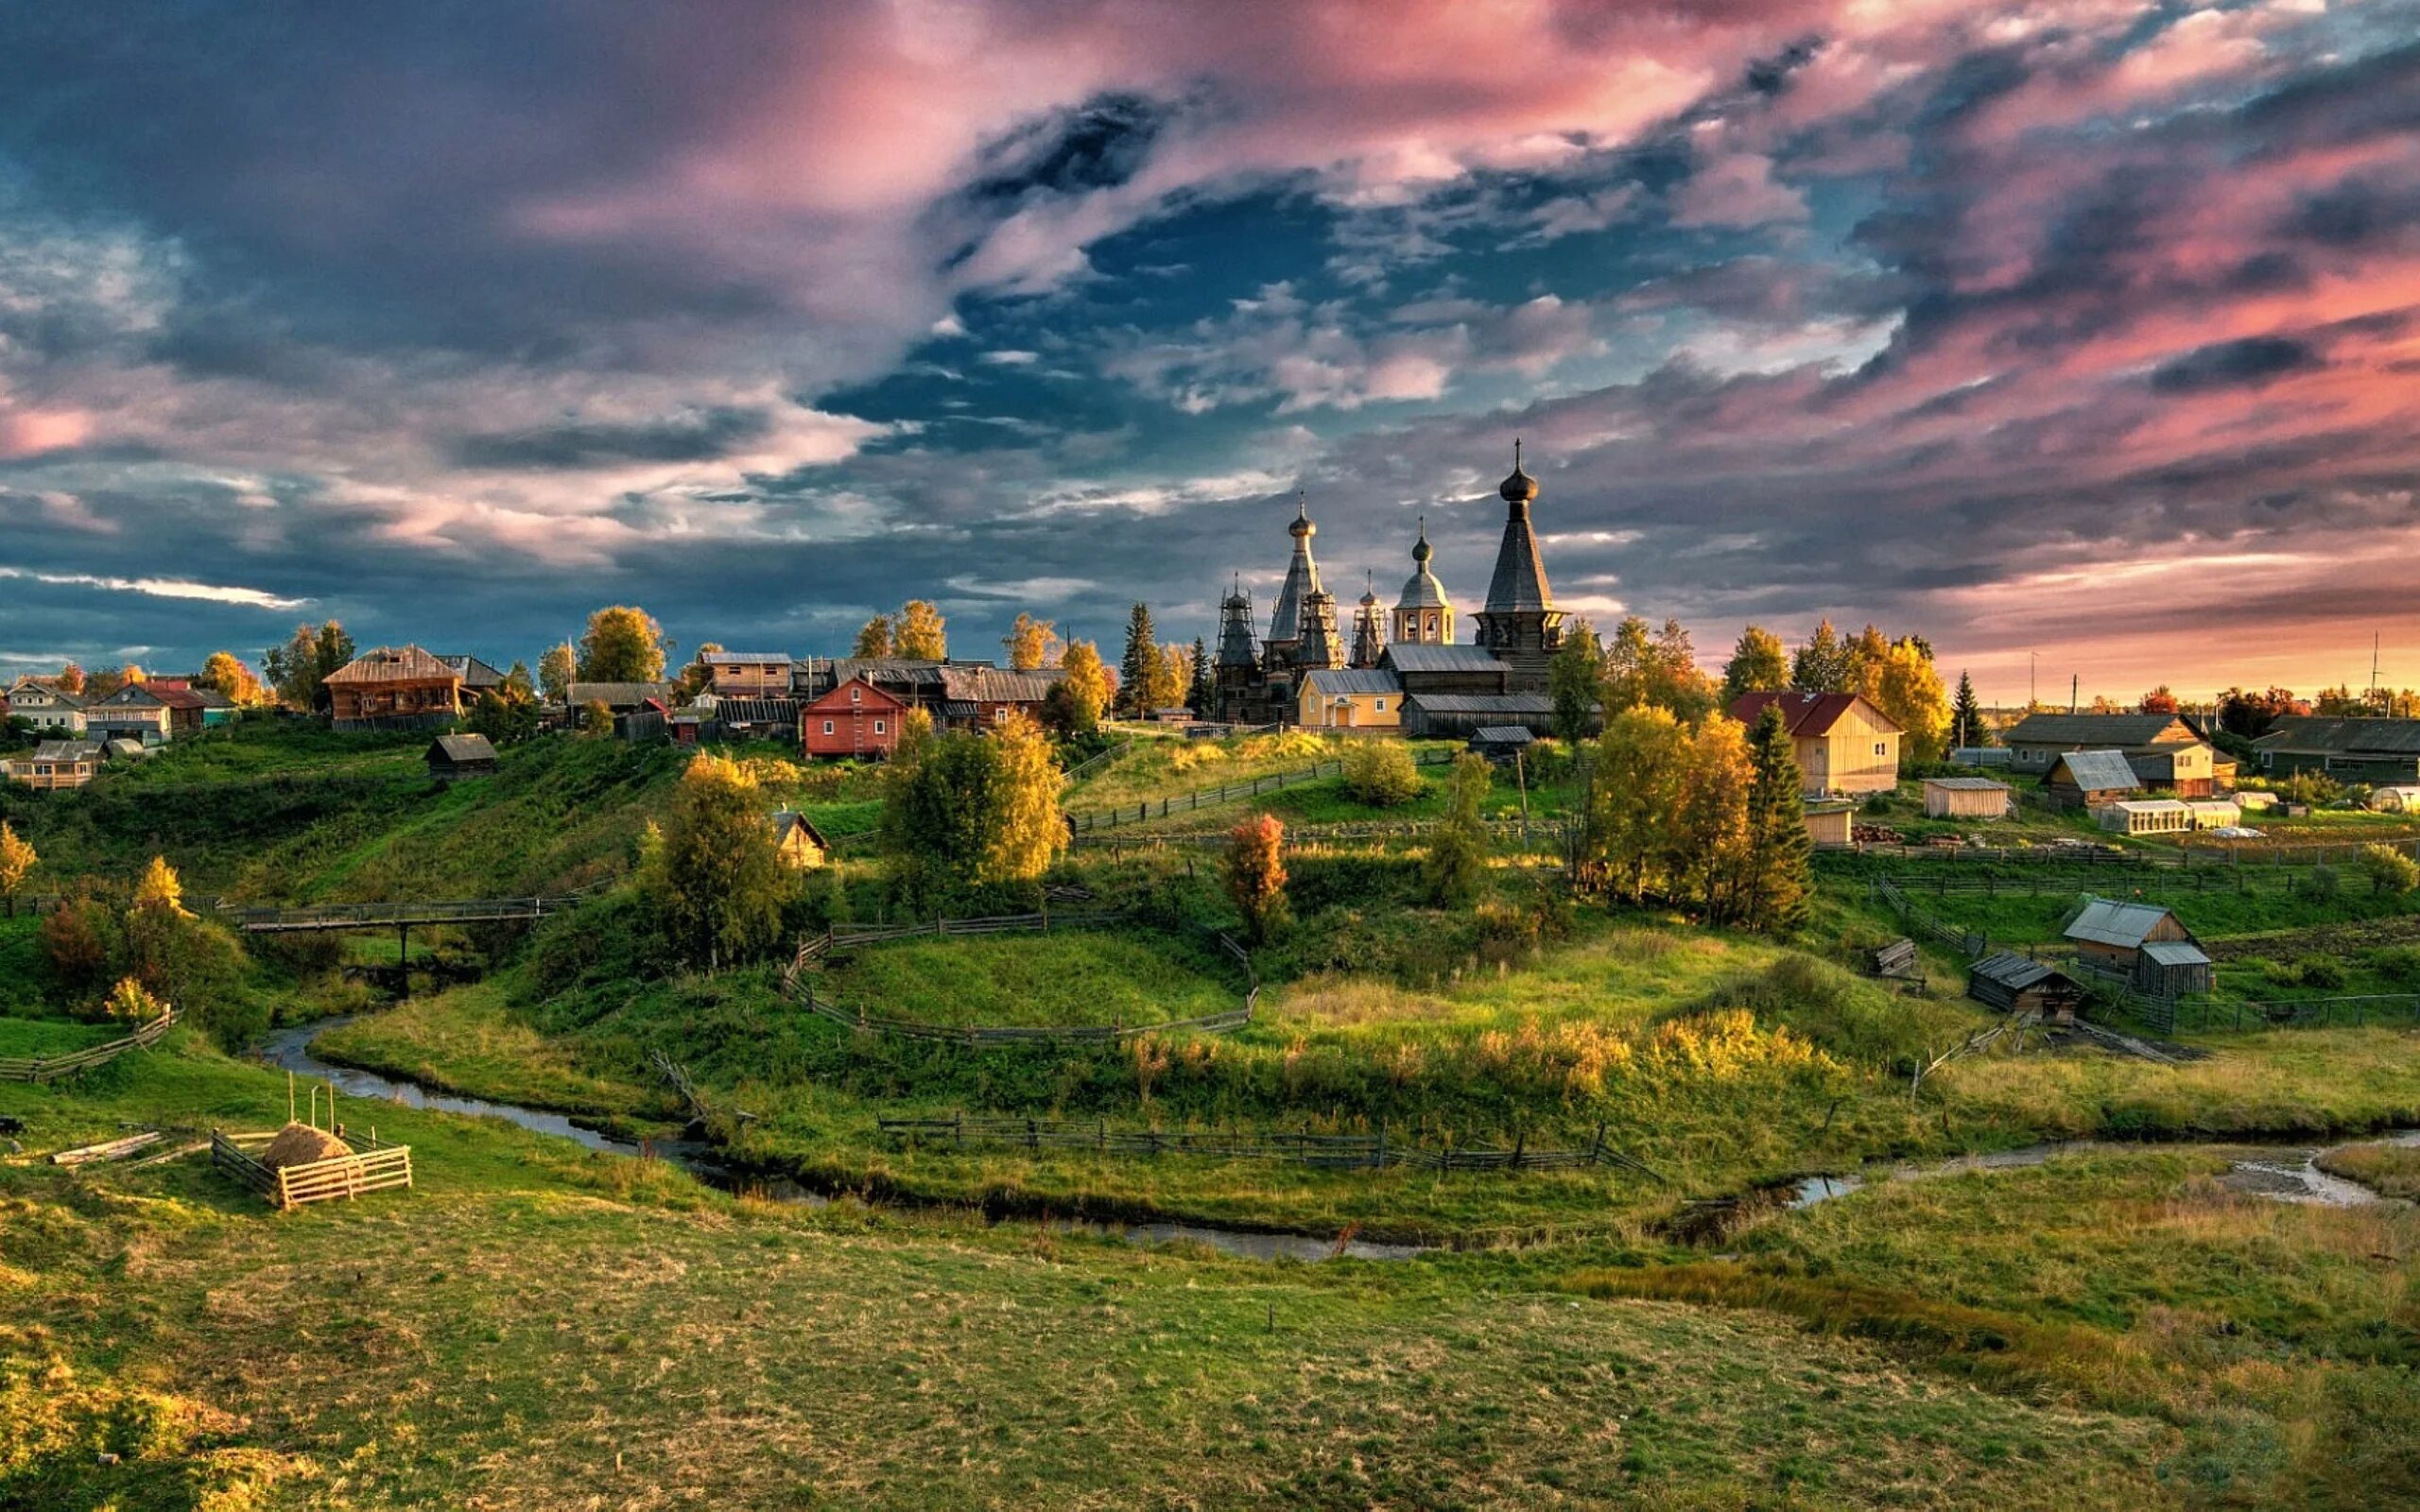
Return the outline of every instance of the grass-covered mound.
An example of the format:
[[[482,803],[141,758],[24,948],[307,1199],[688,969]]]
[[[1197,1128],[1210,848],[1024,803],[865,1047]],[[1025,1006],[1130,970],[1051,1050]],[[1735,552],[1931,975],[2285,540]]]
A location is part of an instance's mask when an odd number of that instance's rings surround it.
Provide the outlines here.
[[[1145,930],[1063,926],[1047,933],[951,937],[916,937],[851,947],[815,984],[819,994],[851,1008],[914,1022],[953,1026],[1144,1025],[1223,1012],[1241,1004],[1241,970],[1221,960],[1206,941]]]
[[[60,1020],[0,1016],[0,1057],[60,1057],[120,1038],[130,1026],[122,1023],[114,1026]]]

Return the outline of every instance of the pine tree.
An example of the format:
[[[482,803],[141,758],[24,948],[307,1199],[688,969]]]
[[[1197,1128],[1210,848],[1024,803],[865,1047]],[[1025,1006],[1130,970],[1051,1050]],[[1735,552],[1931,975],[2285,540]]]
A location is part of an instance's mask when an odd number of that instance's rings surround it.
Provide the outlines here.
[[[1762,627],[1752,625],[1745,627],[1724,670],[1721,696],[1726,707],[1747,693],[1764,691],[1778,691],[1789,687],[1789,656],[1780,638]]]
[[[1430,902],[1438,907],[1452,907],[1468,902],[1477,890],[1487,865],[1488,837],[1482,807],[1493,782],[1486,759],[1466,751],[1456,758],[1449,782],[1446,815],[1432,833],[1423,868],[1424,883]]]
[[[1197,718],[1207,719],[1213,716],[1216,696],[1211,663],[1207,656],[1203,640],[1198,635],[1192,645],[1192,679],[1185,701]]]
[[[1737,917],[1748,928],[1785,933],[1801,927],[1806,919],[1811,884],[1811,842],[1806,828],[1802,775],[1779,708],[1767,708],[1749,737],[1753,777],[1749,795],[1748,849]]]
[[[1952,740],[1960,747],[1979,747],[1993,744],[1996,736],[1985,721],[1979,702],[1968,674],[1962,670],[1951,710]]]
[[[1604,652],[1593,629],[1585,620],[1576,620],[1565,627],[1562,644],[1547,663],[1547,689],[1552,707],[1553,731],[1558,739],[1572,743],[1585,738],[1604,698]]]
[[[1121,662],[1117,706],[1131,715],[1145,711],[1162,663],[1155,642],[1152,615],[1148,605],[1138,601],[1132,606]]]

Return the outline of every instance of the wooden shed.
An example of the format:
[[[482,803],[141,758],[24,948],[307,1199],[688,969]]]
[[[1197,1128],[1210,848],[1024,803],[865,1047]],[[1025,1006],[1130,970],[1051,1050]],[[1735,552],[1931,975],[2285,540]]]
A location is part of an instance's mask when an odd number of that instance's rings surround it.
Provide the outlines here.
[[[804,815],[795,811],[776,811],[771,817],[778,853],[786,865],[797,869],[811,869],[822,866],[831,854],[829,842]]]
[[[1506,726],[1483,726],[1474,730],[1467,744],[1468,750],[1499,764],[1512,762],[1534,744],[1534,736],[1527,726],[1510,725]]]
[[[1853,843],[1855,802],[1841,800],[1809,799],[1805,802],[1803,812],[1810,841],[1817,847],[1848,847]]]
[[[2016,953],[2004,951],[1986,956],[1969,967],[1968,997],[2006,1012],[2031,1012],[2048,1022],[2071,1023],[2084,993],[2081,984],[2054,968]]]
[[[2213,965],[2197,939],[2167,907],[2147,903],[2086,896],[2069,918],[2063,934],[2075,946],[2079,964],[2104,975],[2121,978],[2136,990],[2165,997],[2206,993],[2213,988]]]
[[[497,753],[489,739],[481,733],[441,735],[434,740],[424,753],[424,760],[431,779],[441,782],[450,782],[463,779],[493,775],[497,769]]]
[[[2059,809],[2098,808],[2121,800],[2137,790],[2141,782],[2122,751],[2113,749],[2060,752],[2045,777],[2043,785],[2052,806]]]
[[[2006,783],[1980,777],[1925,778],[1922,787],[1927,816],[1995,820],[2006,817],[2010,810],[2012,790]]]

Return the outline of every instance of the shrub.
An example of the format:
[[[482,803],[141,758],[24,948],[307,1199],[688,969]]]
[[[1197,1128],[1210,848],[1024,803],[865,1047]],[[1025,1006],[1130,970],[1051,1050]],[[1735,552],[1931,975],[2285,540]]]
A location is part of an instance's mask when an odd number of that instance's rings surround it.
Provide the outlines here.
[[[1264,814],[1233,828],[1223,861],[1225,885],[1240,915],[1248,939],[1253,943],[1264,942],[1281,932],[1289,916],[1286,892],[1287,874],[1283,857],[1284,825],[1272,816]]]
[[[2299,985],[2308,988],[2327,989],[2341,988],[2345,985],[2346,977],[2342,966],[2333,958],[2323,956],[2313,956],[2301,961],[2296,974]]]
[[[1376,807],[1397,807],[1418,797],[1424,784],[1410,751],[1398,741],[1375,739],[1353,743],[1347,747],[1340,760],[1344,789],[1355,800]]]
[[[2370,880],[2374,891],[2399,896],[2409,894],[2420,886],[2420,862],[2389,846],[2372,844],[2362,847],[2359,864]]]
[[[2332,866],[2322,864],[2313,868],[2305,884],[2307,890],[2314,897],[2328,899],[2336,897],[2341,889],[2341,876]]]
[[[96,989],[105,976],[115,929],[108,909],[95,900],[81,899],[60,906],[43,919],[39,933],[44,955],[60,984],[71,994],[79,995]]]

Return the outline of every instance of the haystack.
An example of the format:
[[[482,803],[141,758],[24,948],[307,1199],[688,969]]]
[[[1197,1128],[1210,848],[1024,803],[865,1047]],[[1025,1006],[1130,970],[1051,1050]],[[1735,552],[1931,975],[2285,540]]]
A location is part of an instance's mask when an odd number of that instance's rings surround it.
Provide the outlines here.
[[[294,1165],[302,1165],[353,1154],[351,1148],[330,1132],[299,1123],[289,1122],[265,1146],[257,1158],[261,1164],[272,1170]]]

